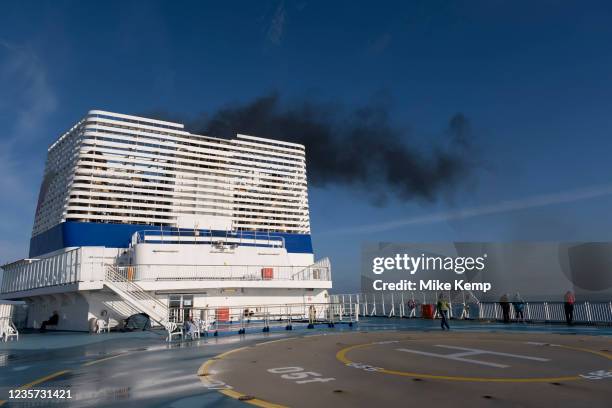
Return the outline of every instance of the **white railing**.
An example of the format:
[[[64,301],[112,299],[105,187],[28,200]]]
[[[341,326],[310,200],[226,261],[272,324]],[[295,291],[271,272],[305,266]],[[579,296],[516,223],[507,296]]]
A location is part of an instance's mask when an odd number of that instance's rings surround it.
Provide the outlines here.
[[[291,266],[245,265],[174,265],[142,264],[118,267],[117,272],[121,274],[127,279],[134,281],[176,281],[221,280],[260,281],[276,280],[291,281],[305,281],[309,280],[322,281],[331,281],[330,267],[325,265],[329,261],[321,262],[307,267]]]
[[[573,315],[573,321],[577,323],[600,324],[612,324],[612,302],[578,302],[574,304]],[[523,312],[525,320],[536,322],[566,322],[565,309],[564,302],[525,302]],[[501,320],[503,315],[500,304],[491,302],[483,302],[475,306],[478,314],[474,318],[485,320]],[[516,312],[511,303],[510,312],[510,318],[513,320],[517,319]]]
[[[3,266],[2,287],[1,285],[0,293],[9,293],[38,288],[76,283],[79,279],[79,274],[81,267],[81,253],[79,249],[75,249],[52,257],[41,259],[28,259]]]
[[[264,247],[285,248],[285,239],[281,236],[266,232],[258,232],[242,231],[234,232],[230,231],[180,230],[160,230],[147,230],[135,232],[132,238],[132,244],[145,243],[209,244],[227,246],[235,246],[246,245]]]
[[[292,330],[298,324],[312,328],[322,324],[332,328],[335,324],[347,324],[351,326],[359,321],[358,306],[351,310],[344,310],[339,304],[329,303],[296,303],[292,304],[278,304],[230,306],[213,306],[205,308],[169,308],[170,322],[175,324],[174,329],[179,330],[187,327],[184,317],[188,318],[195,326],[196,331],[214,335],[224,332],[245,334],[249,331],[260,331],[267,332],[274,327]],[[177,337],[187,336],[187,332],[180,331]]]
[[[228,306],[222,305],[203,308],[170,308],[125,275],[115,265],[107,265],[105,285],[136,309],[146,313],[155,321],[164,327],[168,333],[167,340],[171,341],[174,337],[183,338],[189,333],[192,339],[199,338],[201,332],[209,333],[216,335],[220,332],[236,332],[240,334],[246,334],[247,330],[260,329],[265,332],[269,331],[272,326],[283,326],[287,330],[293,330],[293,324],[307,324],[309,328],[313,328],[318,324],[326,324],[331,328],[337,323],[348,323],[350,327],[359,320],[359,305],[355,304],[347,309],[341,305],[332,303],[307,303]],[[188,325],[184,320],[185,316],[191,321]]]
[[[127,279],[134,281],[238,280],[243,281],[331,281],[331,267],[329,259],[325,258],[312,265],[308,266],[241,265],[169,265],[145,264],[117,267],[116,272],[123,275]],[[75,249],[70,251],[47,258],[26,260],[3,266],[4,273],[0,293],[5,294],[28,290],[85,282],[97,281],[101,282],[105,280],[105,264],[103,260],[83,262],[82,249]]]
[[[326,257],[318,261],[306,268],[299,270],[291,275],[291,280],[331,280],[331,264],[330,259]]]
[[[357,304],[359,308],[359,315],[369,317],[423,317],[423,305],[436,305],[437,293],[424,292],[412,293],[401,293],[351,294],[335,294],[330,296],[330,302],[346,310]],[[499,320],[503,318],[502,308],[499,302],[481,302],[474,298],[468,293],[455,292],[447,297],[450,301],[450,316],[458,319]],[[612,324],[612,302],[592,302],[587,301],[574,303],[573,322],[587,324]],[[566,322],[564,302],[525,302],[523,310],[525,320],[533,322]],[[510,318],[515,321],[516,317],[515,310],[510,300]]]

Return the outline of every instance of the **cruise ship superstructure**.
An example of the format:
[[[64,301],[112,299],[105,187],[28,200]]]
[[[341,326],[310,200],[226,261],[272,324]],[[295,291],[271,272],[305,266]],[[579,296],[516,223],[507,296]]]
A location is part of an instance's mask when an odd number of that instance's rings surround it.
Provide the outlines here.
[[[56,310],[60,317],[57,329],[88,330],[92,319],[105,319],[113,324],[136,312],[145,312],[159,322],[164,308],[214,308],[297,303],[325,303],[331,286],[330,262],[326,259],[315,261],[311,240],[304,145],[240,134],[231,140],[191,134],[181,124],[97,110],[93,110],[49,147],[46,165],[37,205],[28,257],[3,266],[2,298],[26,300],[28,304],[28,326],[37,327]]]

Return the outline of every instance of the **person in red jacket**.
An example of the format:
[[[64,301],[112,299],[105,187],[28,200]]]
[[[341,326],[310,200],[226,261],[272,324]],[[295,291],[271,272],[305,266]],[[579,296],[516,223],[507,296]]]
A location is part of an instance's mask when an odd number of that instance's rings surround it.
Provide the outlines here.
[[[564,306],[567,325],[571,326],[572,324],[573,326],[573,313],[574,309],[575,297],[572,291],[568,291],[565,293],[564,300]]]

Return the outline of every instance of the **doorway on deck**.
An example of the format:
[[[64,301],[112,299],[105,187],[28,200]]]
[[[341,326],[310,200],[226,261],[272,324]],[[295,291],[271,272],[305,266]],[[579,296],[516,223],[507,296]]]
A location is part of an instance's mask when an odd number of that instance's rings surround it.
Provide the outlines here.
[[[194,303],[194,295],[178,294],[169,295],[169,314],[170,320],[178,323],[182,323],[187,320],[193,317],[192,312],[193,307]]]

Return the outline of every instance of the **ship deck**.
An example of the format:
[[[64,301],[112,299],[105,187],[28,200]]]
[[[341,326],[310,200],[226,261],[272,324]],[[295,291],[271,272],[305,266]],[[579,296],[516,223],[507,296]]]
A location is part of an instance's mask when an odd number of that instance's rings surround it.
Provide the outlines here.
[[[37,406],[84,406],[235,407],[248,405],[305,407],[314,406],[400,406],[437,403],[458,406],[549,406],[557,403],[572,406],[588,403],[590,407],[607,406],[612,395],[612,327],[504,324],[452,321],[451,332],[440,332],[438,321],[372,318],[362,320],[356,328],[338,324],[334,329],[323,327],[312,330],[296,326],[296,330],[201,338],[194,341],[166,343],[161,331],[95,334],[56,332],[25,334],[19,341],[0,344],[0,397],[6,406],[23,406],[23,400],[8,400],[8,390],[20,387],[32,389],[71,389],[71,400],[36,401]]]

